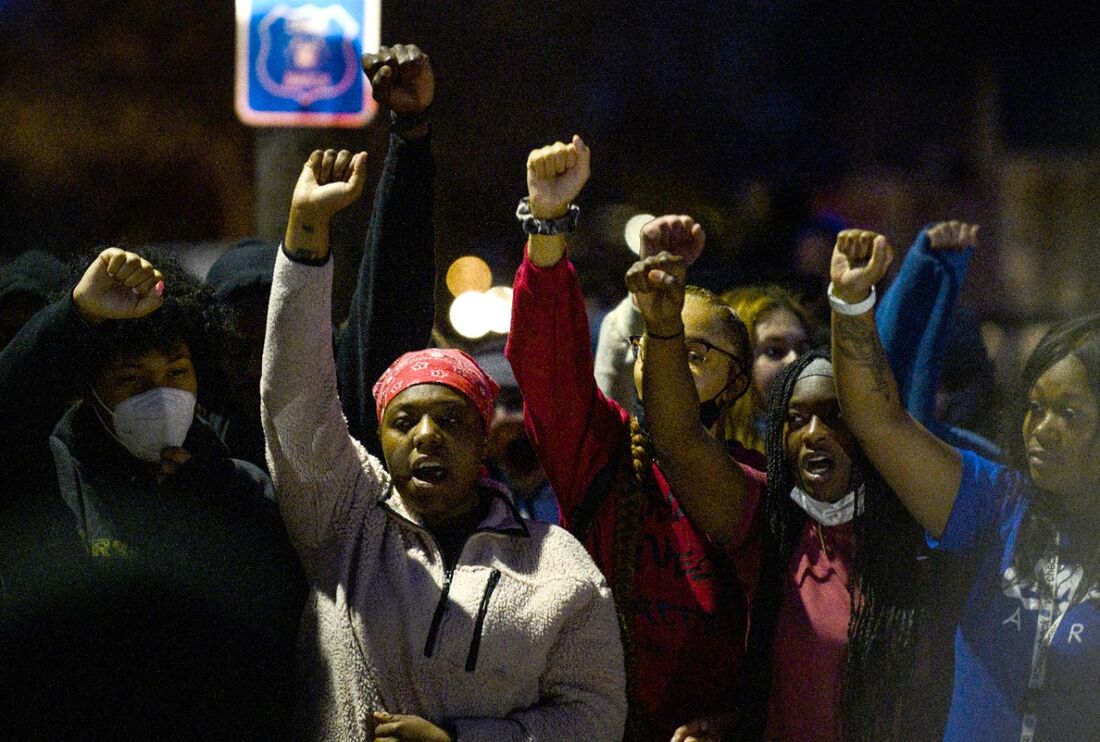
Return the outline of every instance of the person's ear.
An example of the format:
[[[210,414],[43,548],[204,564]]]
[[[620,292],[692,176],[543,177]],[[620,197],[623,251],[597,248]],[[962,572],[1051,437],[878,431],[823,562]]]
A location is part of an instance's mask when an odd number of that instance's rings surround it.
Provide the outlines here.
[[[748,391],[751,383],[751,375],[748,371],[739,368],[735,371],[735,375],[730,379],[724,392],[720,395],[723,399],[718,400],[720,409],[734,403]]]

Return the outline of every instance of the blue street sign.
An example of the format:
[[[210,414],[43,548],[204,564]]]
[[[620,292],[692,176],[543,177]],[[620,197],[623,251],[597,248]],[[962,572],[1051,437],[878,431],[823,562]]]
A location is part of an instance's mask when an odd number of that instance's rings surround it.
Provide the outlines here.
[[[363,126],[373,115],[376,109],[359,62],[364,50],[376,51],[380,41],[380,0],[236,0],[237,20],[237,66],[235,103],[238,116],[245,124],[256,126]]]

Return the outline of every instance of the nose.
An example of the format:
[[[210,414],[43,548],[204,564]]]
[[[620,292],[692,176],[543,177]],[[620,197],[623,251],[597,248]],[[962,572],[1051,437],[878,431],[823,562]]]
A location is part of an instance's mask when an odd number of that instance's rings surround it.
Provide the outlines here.
[[[1051,411],[1044,411],[1041,417],[1033,423],[1032,434],[1045,449],[1050,441],[1051,442],[1054,432],[1054,417]]]
[[[797,350],[792,348],[782,357],[781,361],[784,366],[788,365],[798,359],[799,355],[800,355]]]
[[[439,430],[432,419],[430,415],[425,414],[416,425],[413,431],[413,443],[418,448],[429,448],[439,444],[440,440]]]
[[[804,440],[811,442],[815,442],[823,440],[831,434],[831,431],[827,424],[817,415],[812,415],[804,433]]]

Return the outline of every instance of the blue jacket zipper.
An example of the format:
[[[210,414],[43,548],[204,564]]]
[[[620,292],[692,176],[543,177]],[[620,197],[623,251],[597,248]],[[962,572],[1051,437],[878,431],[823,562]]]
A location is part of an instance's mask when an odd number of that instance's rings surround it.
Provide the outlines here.
[[[466,672],[473,672],[476,668],[485,619],[490,599],[501,576],[501,572],[494,568],[491,572],[479,608],[475,625],[474,632],[465,666]]]

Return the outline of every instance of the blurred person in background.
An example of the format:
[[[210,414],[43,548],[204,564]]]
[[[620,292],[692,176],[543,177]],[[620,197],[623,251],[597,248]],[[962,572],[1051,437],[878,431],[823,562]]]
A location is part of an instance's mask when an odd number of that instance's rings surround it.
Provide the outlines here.
[[[278,245],[251,239],[234,244],[216,260],[207,273],[206,282],[213,290],[214,299],[230,308],[242,341],[224,349],[217,397],[208,410],[207,419],[234,456],[267,470],[260,413],[259,386],[263,338],[266,326],[266,313]]]
[[[494,379],[500,388],[494,407],[494,414],[489,436],[487,464],[492,475],[507,486],[512,494],[517,508],[524,518],[550,523],[559,524],[560,515],[555,497],[525,429],[523,414],[523,400],[511,368],[502,351],[480,352],[474,356],[479,366]]]
[[[69,276],[68,268],[59,260],[48,253],[38,250],[29,250],[17,256],[0,268],[0,351],[4,348],[32,316],[53,300],[63,289]]]
[[[749,393],[741,397],[723,415],[722,426],[727,439],[736,440],[744,446],[761,454],[757,468],[764,468],[763,457],[767,399],[772,384],[781,370],[809,350],[811,339],[817,335],[812,317],[796,296],[781,286],[770,284],[735,288],[721,294],[722,300],[731,306],[746,325],[753,351],[752,382]]]

